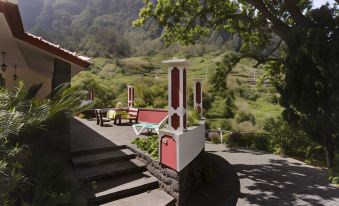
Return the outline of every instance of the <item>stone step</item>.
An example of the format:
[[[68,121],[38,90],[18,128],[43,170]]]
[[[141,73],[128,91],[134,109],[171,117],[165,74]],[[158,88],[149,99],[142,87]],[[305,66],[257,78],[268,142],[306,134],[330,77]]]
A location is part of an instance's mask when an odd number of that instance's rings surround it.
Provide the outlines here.
[[[139,194],[148,191],[155,189],[159,187],[159,183],[157,179],[148,172],[142,172],[144,173],[139,173],[127,175],[118,178],[114,178],[109,180],[103,180],[99,181],[95,184],[95,188],[89,196],[89,205],[96,205],[109,202],[130,196]]]
[[[98,180],[113,177],[119,176],[132,173],[140,172],[144,172],[146,169],[145,164],[136,159],[131,159],[129,160],[123,160],[111,163],[106,163],[93,166],[84,167],[80,168],[76,168],[75,172],[79,180]]]
[[[99,164],[113,162],[122,160],[126,160],[135,158],[135,154],[131,151],[128,149],[122,149],[124,150],[119,150],[104,152],[94,154],[90,154],[79,156],[73,157],[72,160],[74,166],[77,167],[81,167],[97,165]]]
[[[99,153],[112,151],[125,149],[127,148],[126,145],[110,145],[108,146],[97,146],[85,148],[80,148],[72,150],[71,149],[71,153],[72,157],[84,155],[94,154]]]
[[[99,206],[174,206],[175,204],[175,199],[171,196],[169,195],[165,192],[159,189],[156,189],[151,191],[128,197],[117,200],[109,203],[102,204]]]

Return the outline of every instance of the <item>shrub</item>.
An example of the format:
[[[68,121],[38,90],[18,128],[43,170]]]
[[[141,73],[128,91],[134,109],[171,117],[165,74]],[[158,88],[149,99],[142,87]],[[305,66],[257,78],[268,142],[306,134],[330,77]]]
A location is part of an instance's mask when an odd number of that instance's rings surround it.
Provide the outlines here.
[[[79,118],[81,119],[85,119],[86,115],[85,117],[85,114],[81,114],[83,113],[79,114]]]
[[[239,90],[238,88],[239,96],[245,99],[252,100],[250,101],[255,101],[261,96],[255,92],[257,91],[250,90],[250,88],[239,88]]]
[[[228,97],[224,98],[224,99],[218,96],[217,95],[211,105],[211,108],[208,110],[207,115],[208,118],[232,118],[234,115],[234,111],[236,107],[232,98]]]
[[[224,120],[219,120],[218,123],[218,128],[220,128],[224,130],[231,130],[231,125],[230,120],[226,119],[222,119]]]
[[[223,138],[223,139],[225,138],[225,142],[231,146],[238,146],[240,145],[239,142],[242,135],[239,133],[235,132],[230,134],[225,134]],[[228,136],[226,139],[225,136],[225,135],[229,135]]]
[[[338,184],[339,186],[339,172],[335,171],[337,170],[332,169],[328,171],[328,177],[329,181],[333,184]]]
[[[247,121],[253,122],[252,123],[254,126],[256,123],[255,116],[251,113],[248,111],[243,110],[239,110],[235,116],[235,121],[236,119],[237,123],[239,123]]]
[[[211,140],[212,143],[215,144],[220,144],[221,142],[220,137],[212,137]]]
[[[248,121],[244,121],[237,125],[237,129],[236,130],[242,133],[251,133],[255,132],[256,128],[254,127],[252,122]]]
[[[209,133],[208,137],[209,141],[210,141],[214,144],[220,144],[221,142],[220,138],[220,134],[217,132],[212,132],[210,133]]]
[[[331,183],[339,185],[339,153],[337,153],[334,161],[334,166],[335,164],[334,168],[328,171],[328,178]]]
[[[187,125],[188,127],[193,126],[198,126],[199,124],[200,117],[200,113],[195,111],[188,111],[187,120]]]
[[[132,143],[133,145],[134,143],[137,147],[146,152],[154,159],[157,160],[159,157],[159,143],[160,139],[158,135],[153,135],[147,138],[136,138]]]
[[[134,101],[134,107],[139,108],[145,108],[146,106],[145,102],[144,101],[136,100],[138,101]]]
[[[231,132],[227,132],[225,133],[224,134],[222,139],[223,141],[223,143],[230,144],[231,144],[230,138],[232,134],[235,134]]]
[[[270,139],[270,149],[273,153],[286,155],[301,158],[305,160],[309,163],[316,163],[318,164],[325,161],[325,153],[324,149],[320,145],[313,141],[302,131],[296,129],[289,126],[287,122],[286,122],[281,119],[273,119],[271,118],[264,121],[264,125],[263,129],[268,132],[269,132],[270,136],[269,141]]]
[[[231,130],[232,128],[231,121],[228,119],[207,119],[206,122],[206,128],[210,130],[221,128],[224,130]]]
[[[227,142],[228,144],[238,146],[245,147],[250,149],[254,149],[258,150],[267,151],[269,150],[269,141],[266,135],[264,134],[242,133],[244,134],[236,133],[231,133],[233,134],[229,134],[228,137],[225,137],[226,135],[224,137],[228,139]]]
[[[254,149],[264,151],[269,151],[269,140],[267,136],[268,135],[262,134],[245,134],[247,135],[242,135],[246,138],[248,138],[251,150],[252,149]]]
[[[273,104],[278,104],[279,102],[279,97],[276,95],[272,95],[268,97],[267,100],[269,102]]]

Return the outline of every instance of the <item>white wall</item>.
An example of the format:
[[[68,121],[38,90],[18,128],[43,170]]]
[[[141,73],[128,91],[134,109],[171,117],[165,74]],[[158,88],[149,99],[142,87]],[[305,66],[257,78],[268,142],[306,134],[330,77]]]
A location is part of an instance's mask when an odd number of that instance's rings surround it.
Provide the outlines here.
[[[204,123],[199,126],[193,127],[188,128],[188,130],[178,137],[178,139],[177,143],[179,144],[177,149],[178,149],[177,157],[178,157],[177,167],[178,171],[180,171],[186,167],[192,160],[194,160],[197,155],[202,151],[205,146],[205,125]]]
[[[171,136],[175,140],[176,144],[176,155],[177,171],[180,171],[179,172],[183,169],[195,159],[205,147],[205,122],[201,121],[199,126],[189,127],[186,132],[181,132],[170,130],[166,128],[160,130],[160,137],[163,137],[165,135]],[[161,155],[161,151],[159,151],[159,155]],[[159,144],[160,150],[161,148]]]

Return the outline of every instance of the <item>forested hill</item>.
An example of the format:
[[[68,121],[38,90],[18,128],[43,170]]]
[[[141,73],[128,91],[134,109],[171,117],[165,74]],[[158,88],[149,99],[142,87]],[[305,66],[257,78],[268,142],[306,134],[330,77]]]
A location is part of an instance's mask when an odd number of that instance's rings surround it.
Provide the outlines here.
[[[105,57],[139,55],[149,55],[164,48],[160,38],[161,30],[158,25],[150,23],[140,28],[134,28],[131,23],[138,18],[139,9],[144,5],[143,0],[20,0],[19,4],[24,24],[26,30],[63,46],[69,49],[78,51],[86,55],[98,57],[98,56]],[[201,43],[209,46],[214,45],[219,47],[230,39],[230,35],[225,32],[212,35],[210,39],[206,40],[209,44]]]

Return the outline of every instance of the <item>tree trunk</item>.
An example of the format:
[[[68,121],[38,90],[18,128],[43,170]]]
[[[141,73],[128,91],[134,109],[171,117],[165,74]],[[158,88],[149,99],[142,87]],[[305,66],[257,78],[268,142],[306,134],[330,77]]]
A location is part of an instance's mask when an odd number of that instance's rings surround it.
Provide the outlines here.
[[[334,149],[333,145],[329,144],[327,144],[325,148],[326,150],[327,165],[328,169],[332,169],[334,166],[334,158],[335,156]]]

